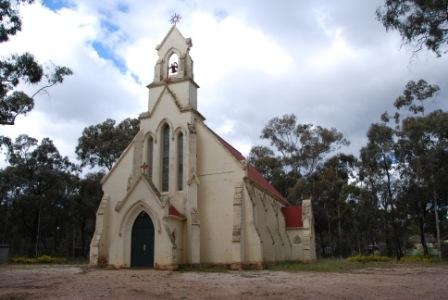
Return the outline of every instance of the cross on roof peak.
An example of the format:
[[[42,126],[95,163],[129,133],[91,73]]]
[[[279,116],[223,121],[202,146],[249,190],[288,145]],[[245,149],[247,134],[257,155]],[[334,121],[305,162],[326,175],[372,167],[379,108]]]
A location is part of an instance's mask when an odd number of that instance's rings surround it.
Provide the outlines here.
[[[171,16],[170,21],[170,23],[175,26],[176,26],[177,22],[178,24],[182,18],[179,14],[175,13]]]

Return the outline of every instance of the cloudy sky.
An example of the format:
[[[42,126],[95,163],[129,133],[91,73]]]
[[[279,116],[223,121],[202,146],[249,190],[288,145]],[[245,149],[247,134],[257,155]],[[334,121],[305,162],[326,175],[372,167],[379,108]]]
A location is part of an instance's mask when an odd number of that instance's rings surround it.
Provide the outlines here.
[[[49,137],[54,141],[61,153],[75,159],[74,150],[84,127],[112,118],[119,121],[127,117],[136,117],[147,108],[147,90],[145,86],[153,80],[153,69],[157,56],[155,48],[170,28],[169,18],[175,12],[181,14],[182,20],[178,27],[185,37],[191,37],[194,45],[190,52],[195,64],[195,80],[201,87],[198,93],[198,109],[207,118],[206,123],[246,155],[252,145],[261,143],[258,135],[271,117],[292,113],[296,114],[299,121],[338,128],[352,143],[345,151],[357,154],[359,149],[366,141],[365,134],[370,124],[379,120],[379,115],[386,110],[391,110],[394,99],[399,96],[406,82],[423,78],[442,87],[439,95],[430,105],[429,109],[447,108],[448,82],[448,54],[441,58],[424,50],[413,56],[407,47],[402,47],[399,35],[395,32],[387,32],[375,18],[375,9],[382,4],[382,0],[294,1],[247,0],[243,1],[177,0],[152,1],[146,0],[47,0],[21,7],[23,30],[9,42],[1,44],[0,53],[3,57],[11,53],[29,51],[42,63],[49,62],[70,67],[75,73],[61,85],[38,97],[33,113],[18,118],[15,126],[0,126],[0,134],[12,137],[25,133],[37,138]],[[30,92],[38,87],[27,87]]]

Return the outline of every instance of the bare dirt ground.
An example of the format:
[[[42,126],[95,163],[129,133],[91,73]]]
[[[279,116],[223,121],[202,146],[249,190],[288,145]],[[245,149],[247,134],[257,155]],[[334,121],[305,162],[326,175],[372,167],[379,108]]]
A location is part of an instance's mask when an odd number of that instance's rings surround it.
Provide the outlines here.
[[[400,266],[389,268],[366,269],[340,273],[326,273],[304,272],[291,273],[272,271],[249,271],[216,273],[198,272],[176,272],[132,269],[108,270],[66,265],[38,266],[9,265],[0,267],[0,299],[151,299],[317,299],[448,299],[448,266]]]

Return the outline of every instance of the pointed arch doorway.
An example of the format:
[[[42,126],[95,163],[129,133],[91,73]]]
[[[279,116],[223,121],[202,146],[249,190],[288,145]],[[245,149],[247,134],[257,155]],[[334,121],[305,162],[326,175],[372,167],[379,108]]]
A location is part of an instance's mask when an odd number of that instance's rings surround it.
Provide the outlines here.
[[[131,267],[153,267],[154,261],[154,227],[153,223],[151,219],[146,212],[142,211],[138,216],[134,222],[132,229],[131,254]]]

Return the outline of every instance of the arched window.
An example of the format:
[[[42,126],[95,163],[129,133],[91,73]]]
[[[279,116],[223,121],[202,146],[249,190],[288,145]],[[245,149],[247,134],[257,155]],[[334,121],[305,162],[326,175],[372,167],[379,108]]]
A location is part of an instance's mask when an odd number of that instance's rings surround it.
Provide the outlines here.
[[[162,184],[162,191],[164,192],[169,190],[169,156],[170,132],[169,134],[170,129],[168,125],[166,124],[165,124],[162,129],[161,134],[161,142],[162,140],[161,147],[162,147],[161,152],[161,157],[162,161],[161,166],[162,166],[161,170]]]
[[[179,59],[177,54],[175,53],[173,53],[170,57],[168,61],[168,75],[170,76],[177,75],[179,71]]]
[[[181,132],[180,131],[177,137],[177,186],[178,190],[182,190],[183,188],[183,143],[183,133]]]
[[[150,135],[147,140],[147,148],[146,157],[146,161],[148,168],[148,177],[152,179],[153,169],[153,139]]]

